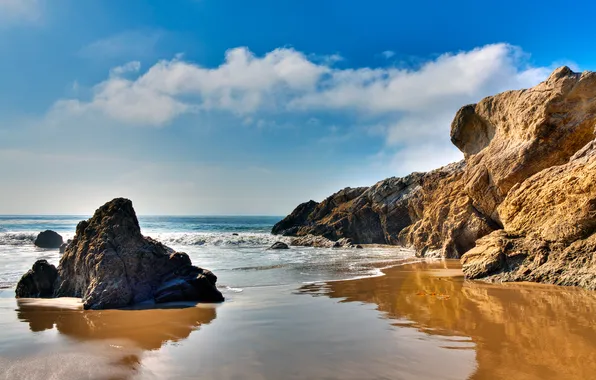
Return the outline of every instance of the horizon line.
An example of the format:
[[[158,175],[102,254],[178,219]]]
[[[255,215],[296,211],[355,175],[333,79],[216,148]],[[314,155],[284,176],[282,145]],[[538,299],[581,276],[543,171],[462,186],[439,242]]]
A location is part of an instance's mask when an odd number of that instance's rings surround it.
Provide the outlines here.
[[[285,217],[284,215],[264,214],[137,214],[137,217]],[[0,213],[0,217],[28,217],[26,216],[35,217],[47,217],[51,216],[64,217],[92,217],[94,214],[4,214]]]

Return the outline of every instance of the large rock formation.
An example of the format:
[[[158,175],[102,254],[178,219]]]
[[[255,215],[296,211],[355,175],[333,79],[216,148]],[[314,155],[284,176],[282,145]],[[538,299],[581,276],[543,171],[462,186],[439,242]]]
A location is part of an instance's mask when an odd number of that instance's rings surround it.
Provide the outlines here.
[[[41,248],[49,248],[51,249],[56,248],[60,248],[63,243],[63,239],[61,235],[60,235],[54,231],[50,230],[45,230],[47,231],[40,232],[34,241],[34,245]]]
[[[478,241],[476,247],[464,255],[462,261],[464,271],[469,278],[478,278],[487,277],[491,280],[520,281],[536,281],[564,285],[577,285],[596,290],[596,140],[577,153],[567,164],[545,169],[512,189],[498,208],[498,212],[504,225],[504,230],[496,231]]]
[[[138,221],[130,200],[117,198],[100,207],[91,219],[79,223],[73,240],[67,247],[57,270],[58,276],[51,289],[43,295],[32,292],[17,292],[17,297],[34,297],[46,295],[56,297],[82,297],[85,309],[100,309],[117,308],[152,300],[156,302],[185,301],[216,302],[223,301],[223,297],[215,286],[217,277],[209,271],[193,266],[187,254],[175,251],[148,237],[144,237],[141,233]],[[26,283],[30,271],[21,280],[17,288]],[[35,263],[33,273],[37,272]]]
[[[445,257],[464,257],[464,272],[471,278],[490,276],[504,280],[531,280],[594,288],[596,284],[593,276],[592,233],[596,225],[596,201],[591,185],[595,176],[593,163],[596,119],[596,72],[575,73],[565,66],[554,71],[545,81],[530,89],[509,91],[483,99],[477,104],[465,106],[458,111],[451,125],[451,140],[464,154],[465,160],[427,173],[414,173],[403,178],[389,178],[369,188],[345,189],[318,204],[295,210],[293,218],[288,218],[273,231],[297,236],[320,235],[330,239],[350,238],[356,243],[400,244],[416,248],[418,255],[439,254]]]
[[[305,245],[319,247],[333,247],[333,241],[343,238],[348,238],[356,244],[400,244],[413,247],[422,255],[442,254],[448,257],[458,257],[473,246],[476,239],[493,231],[498,226],[475,210],[469,197],[461,191],[461,181],[466,165],[463,161],[426,173],[415,173],[402,178],[393,177],[379,182],[369,188],[344,189],[312,207],[305,208],[303,203],[289,216],[274,227],[273,233],[281,233],[301,237],[294,240],[293,245]],[[304,221],[300,224],[287,225],[291,219]],[[322,236],[326,240],[315,239],[309,235]],[[304,217],[304,210],[310,210],[309,214]],[[287,229],[279,229],[282,223]]]
[[[474,207],[500,224],[500,216],[497,208],[512,187],[544,169],[566,163],[571,156],[594,138],[594,126],[596,119],[596,73],[588,72],[581,74],[572,72],[569,68],[563,67],[554,71],[547,80],[528,90],[510,91],[486,98],[474,106],[468,106],[461,109],[452,123],[451,140],[466,156],[467,168],[462,183],[467,194],[472,198]]]

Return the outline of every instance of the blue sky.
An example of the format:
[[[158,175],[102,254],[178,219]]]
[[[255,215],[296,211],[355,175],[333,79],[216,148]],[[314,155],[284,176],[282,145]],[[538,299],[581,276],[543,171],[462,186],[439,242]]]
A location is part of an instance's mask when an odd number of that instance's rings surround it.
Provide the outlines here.
[[[356,1],[272,1],[178,0],[174,1],[58,0],[0,0],[0,179],[2,187],[0,214],[27,213],[87,214],[114,196],[130,197],[141,214],[287,214],[301,201],[318,200],[345,186],[368,186],[386,177],[427,170],[461,159],[460,153],[449,143],[449,125],[457,108],[503,90],[529,87],[541,81],[556,67],[566,63],[576,70],[593,70],[595,63],[593,45],[596,35],[591,16],[596,7],[591,3],[522,2]]]

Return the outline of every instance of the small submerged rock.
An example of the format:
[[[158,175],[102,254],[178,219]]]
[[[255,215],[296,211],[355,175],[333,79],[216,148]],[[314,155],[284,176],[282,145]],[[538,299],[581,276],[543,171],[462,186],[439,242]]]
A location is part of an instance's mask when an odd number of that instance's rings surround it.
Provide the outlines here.
[[[50,230],[45,230],[47,231],[40,232],[33,243],[38,247],[43,248],[49,248],[51,249],[60,248],[63,243],[63,239],[61,235],[60,235],[54,231]]]
[[[91,219],[80,222],[77,226],[75,237],[66,247],[57,269],[43,260],[36,262],[31,270],[22,277],[17,286],[16,298],[47,297],[75,297],[82,298],[84,309],[101,309],[120,308],[148,301],[162,302],[181,301],[212,302],[220,302],[225,299],[215,286],[217,277],[209,271],[193,266],[190,259],[186,253],[178,252],[148,237],[143,236],[131,201],[123,198],[117,198],[100,207]]]
[[[333,248],[357,248],[357,246],[353,243],[352,239],[348,238],[342,238],[340,239],[334,243]]]
[[[60,253],[64,253],[66,250],[69,244],[71,244],[72,240],[73,239],[68,239],[66,242],[61,245],[59,249],[60,251]]]
[[[289,247],[286,243],[282,242],[277,242],[273,244],[269,249],[277,250],[282,249],[289,249]]]
[[[291,245],[294,246],[301,246],[323,248],[363,248],[361,246],[354,244],[352,240],[348,238],[342,238],[336,241],[334,241],[322,236],[311,235],[300,236],[292,240]]]

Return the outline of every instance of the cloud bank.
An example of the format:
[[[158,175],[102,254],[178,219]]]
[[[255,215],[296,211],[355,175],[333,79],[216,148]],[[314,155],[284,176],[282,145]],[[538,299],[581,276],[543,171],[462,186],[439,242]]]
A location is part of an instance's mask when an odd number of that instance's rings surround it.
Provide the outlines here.
[[[280,119],[288,115],[308,117],[313,113],[333,115],[350,115],[350,124],[369,125],[385,139],[384,155],[388,155],[399,174],[414,170],[427,170],[460,158],[460,154],[449,142],[449,124],[456,110],[463,105],[477,101],[482,97],[502,91],[533,86],[545,78],[553,67],[534,67],[529,64],[527,55],[519,48],[506,44],[491,44],[468,51],[444,54],[413,69],[390,66],[378,68],[338,68],[336,59],[313,60],[303,53],[290,48],[280,48],[258,57],[245,47],[228,50],[222,63],[216,67],[204,67],[179,57],[160,61],[143,72],[137,61],[112,69],[108,78],[94,86],[90,99],[66,99],[58,101],[53,108],[54,115],[100,115],[119,123],[141,126],[164,127],[183,114],[230,113],[249,124],[254,120]],[[434,152],[439,152],[442,157],[424,158]]]

